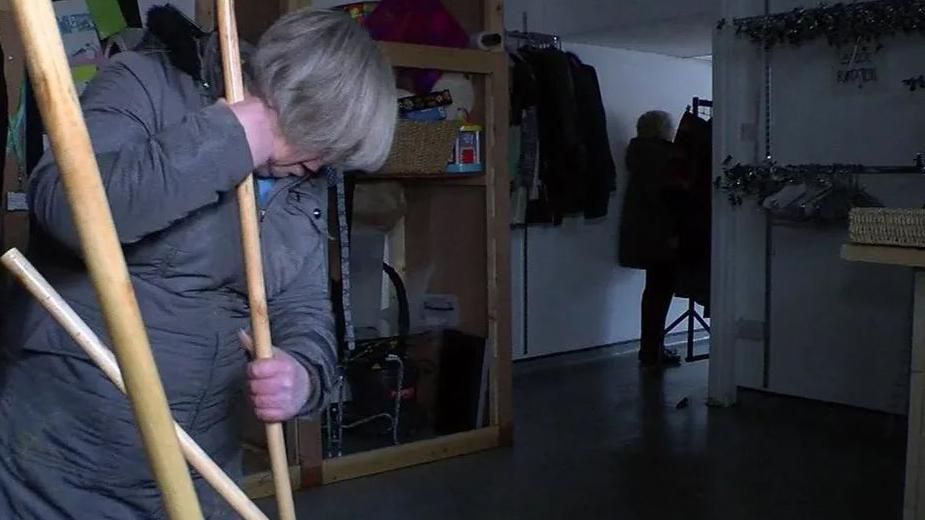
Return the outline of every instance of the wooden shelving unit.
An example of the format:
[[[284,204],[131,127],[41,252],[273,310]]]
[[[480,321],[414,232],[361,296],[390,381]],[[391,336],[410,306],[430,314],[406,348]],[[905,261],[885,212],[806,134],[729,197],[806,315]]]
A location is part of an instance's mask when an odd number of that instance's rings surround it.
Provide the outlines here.
[[[506,58],[504,54],[477,50],[448,48],[400,43],[386,42],[380,42],[380,47],[395,67],[417,68],[424,69],[436,69],[445,71],[478,74],[493,74],[497,69],[499,60],[503,63]]]
[[[884,246],[853,244],[845,244],[842,248],[842,258],[849,261],[910,267],[925,268],[925,249],[908,248]]]
[[[331,484],[360,477],[375,475],[408,467],[493,449],[497,447],[500,432],[498,427],[488,427],[478,430],[432,439],[326,460],[323,467],[323,484]]]
[[[475,175],[471,174],[460,175],[454,174],[436,174],[430,175],[406,174],[364,174],[355,176],[356,182],[364,183],[375,182],[430,183],[449,186],[486,186],[488,181],[487,177],[482,174]]]
[[[403,274],[423,269],[435,271],[429,289],[436,294],[456,294],[461,302],[461,331],[485,338],[490,360],[488,423],[486,428],[328,459],[323,459],[320,422],[303,422],[289,425],[289,443],[295,446],[292,464],[293,485],[296,489],[333,483],[509,445],[513,442],[511,383],[511,346],[509,276],[510,255],[509,182],[506,169],[509,95],[507,59],[504,53],[385,42],[380,42],[380,47],[396,68],[435,69],[469,75],[475,86],[477,102],[471,118],[483,127],[483,175],[430,175],[369,174],[357,176],[355,181],[369,185],[399,182],[407,199],[408,211],[392,234],[400,237],[389,261]],[[502,0],[442,0],[469,33],[484,31],[503,31]],[[274,492],[269,472],[257,472],[245,477],[245,490],[254,497],[266,497]],[[340,271],[333,263],[332,272]]]

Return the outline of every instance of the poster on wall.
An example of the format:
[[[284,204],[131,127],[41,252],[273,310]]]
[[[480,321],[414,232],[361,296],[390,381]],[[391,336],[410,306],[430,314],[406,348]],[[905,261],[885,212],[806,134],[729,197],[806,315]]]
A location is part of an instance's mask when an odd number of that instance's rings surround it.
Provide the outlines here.
[[[98,67],[95,65],[83,65],[72,68],[72,75],[78,95],[82,95],[90,82],[96,75],[98,71]]]
[[[105,39],[122,31],[127,27],[127,23],[117,0],[87,0],[88,5],[90,12],[93,17],[96,27],[100,39]]]
[[[63,41],[69,63],[73,67],[87,66],[97,64],[102,54],[102,49],[97,30],[86,0],[63,0],[54,3],[56,17]]]

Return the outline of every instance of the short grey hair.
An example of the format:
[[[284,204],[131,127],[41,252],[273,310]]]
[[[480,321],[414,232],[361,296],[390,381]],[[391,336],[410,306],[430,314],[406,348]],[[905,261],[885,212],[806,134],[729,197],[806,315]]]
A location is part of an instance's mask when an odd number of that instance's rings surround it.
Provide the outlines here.
[[[397,118],[397,104],[395,80],[390,64],[366,31],[345,13],[307,8],[295,11],[279,19],[261,38],[254,57],[255,93],[278,113],[282,134],[295,149],[302,153],[316,154],[325,164],[351,170],[376,171],[383,165],[391,149]]]
[[[649,111],[640,116],[637,122],[637,135],[641,138],[672,140],[673,124],[671,115],[664,111]]]

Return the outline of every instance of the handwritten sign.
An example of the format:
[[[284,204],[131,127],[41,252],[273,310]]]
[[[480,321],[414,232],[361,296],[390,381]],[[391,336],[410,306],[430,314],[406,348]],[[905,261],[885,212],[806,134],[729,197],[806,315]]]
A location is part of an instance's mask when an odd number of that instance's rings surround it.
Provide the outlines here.
[[[881,50],[881,46],[874,46],[866,44],[858,44],[853,47],[839,50],[838,65],[836,72],[836,83],[841,84],[850,84],[855,85],[859,88],[863,88],[868,84],[877,82],[879,78],[878,71],[873,59],[874,55]]]
[[[839,70],[837,73],[837,81],[840,83],[856,83],[860,89],[866,83],[878,80],[877,71],[875,68],[856,68],[854,69]]]
[[[919,76],[906,79],[901,82],[908,87],[910,92],[914,92],[920,89],[925,90],[925,75],[919,75]]]

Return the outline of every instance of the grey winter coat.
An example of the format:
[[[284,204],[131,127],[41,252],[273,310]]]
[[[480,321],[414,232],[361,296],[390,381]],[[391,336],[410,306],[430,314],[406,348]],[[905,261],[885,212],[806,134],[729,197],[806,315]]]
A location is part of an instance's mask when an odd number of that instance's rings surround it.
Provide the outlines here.
[[[227,107],[215,104],[219,65],[215,39],[198,41],[200,71],[182,71],[165,46],[149,39],[145,48],[117,56],[94,80],[82,98],[84,112],[148,334],[174,417],[234,479],[241,474],[240,439],[242,413],[250,406],[244,399],[246,356],[236,337],[237,330],[249,327],[235,188],[254,168],[242,127]],[[15,292],[2,309],[9,315],[0,342],[0,519],[143,519],[164,517],[160,496],[152,478],[128,402],[41,307],[22,292]],[[265,274],[274,344],[296,357],[309,371],[312,389],[304,414],[318,413],[331,386],[337,360],[326,269],[326,182],[322,179],[279,180],[260,212]],[[33,221],[39,227],[30,256],[61,294],[102,338],[108,338],[93,289],[79,258],[79,243],[54,159],[48,154],[30,177],[29,192]],[[229,518],[233,515],[213,491],[194,474],[206,518]]]

